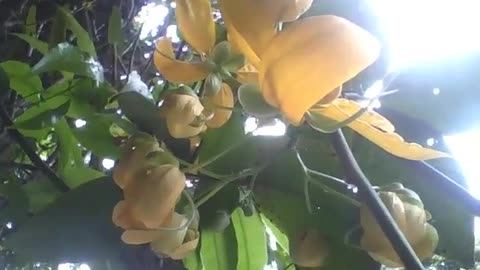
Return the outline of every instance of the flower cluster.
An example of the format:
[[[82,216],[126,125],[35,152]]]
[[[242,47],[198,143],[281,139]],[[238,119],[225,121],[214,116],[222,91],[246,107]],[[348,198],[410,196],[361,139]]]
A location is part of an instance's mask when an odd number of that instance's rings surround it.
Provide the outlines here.
[[[198,245],[199,234],[197,230],[198,224],[198,215],[194,210],[190,216],[176,212],[175,208],[185,188],[185,176],[179,169],[175,159],[167,152],[163,150],[153,138],[144,134],[131,137],[123,147],[123,153],[114,170],[113,177],[116,184],[123,190],[124,198],[114,207],[112,219],[115,224],[125,230],[122,235],[122,240],[128,244],[142,244],[149,243],[153,251],[159,256],[180,259],[184,257]]]

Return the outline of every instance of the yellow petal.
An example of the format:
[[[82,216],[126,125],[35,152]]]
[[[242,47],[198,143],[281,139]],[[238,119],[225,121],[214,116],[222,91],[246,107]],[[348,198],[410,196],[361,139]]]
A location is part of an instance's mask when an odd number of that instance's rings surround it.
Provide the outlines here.
[[[124,191],[125,199],[130,208],[132,215],[144,223],[147,228],[156,228],[165,224],[171,214],[171,210],[175,208],[176,203],[182,192],[185,186],[185,175],[176,167],[172,165],[163,165],[144,172],[137,174],[137,179],[129,184]]]
[[[293,23],[283,31],[276,35],[263,55],[259,75],[260,85],[265,98],[268,103],[279,108],[289,122],[299,126],[306,111],[325,96],[341,85],[355,76],[377,59],[380,51],[380,46],[377,40],[370,34],[358,26],[342,18],[328,15],[305,18]]]
[[[280,1],[276,0],[272,0],[274,1],[278,1],[277,5],[283,5],[281,16],[281,21],[285,22],[289,22],[293,21],[297,19],[304,13],[309,9],[312,4],[313,0],[282,0]]]
[[[196,117],[200,115],[204,108],[197,96],[193,96],[184,94],[176,94],[174,93],[167,96],[164,101],[160,110],[161,115],[167,118],[167,121],[174,122],[178,124],[187,125],[192,123]]]
[[[208,53],[213,48],[215,41],[215,25],[212,16],[212,12],[209,0],[176,0],[175,14],[178,26],[185,39],[197,52],[204,53]]]
[[[207,104],[214,107],[213,111],[213,118],[206,123],[209,128],[218,128],[224,125],[229,119],[233,111],[226,108],[233,108],[234,104],[234,100],[233,93],[229,85],[223,83],[221,88],[219,92],[215,96],[209,97],[204,98]],[[225,107],[225,109],[219,108],[215,108],[215,106]]]
[[[189,255],[189,253],[195,250],[198,245],[199,239],[199,232],[195,230],[191,230],[189,229],[186,236],[183,244],[178,247],[169,254],[169,257],[173,259],[174,260],[180,260]]]
[[[425,148],[418,144],[405,142],[399,134],[392,132],[384,132],[373,125],[379,125],[375,120],[372,124],[366,121],[379,119],[376,117],[364,117],[366,118],[358,119],[348,125],[348,126],[367,139],[393,155],[403,158],[413,160],[425,160],[451,156],[449,154],[427,148]],[[317,113],[323,116],[339,122],[344,121],[354,113],[348,113],[342,110],[336,103],[332,103],[330,106],[323,108],[316,108],[311,111],[313,113]],[[382,124],[381,127],[389,127],[385,124]],[[344,103],[340,99],[339,103]]]
[[[179,239],[181,239],[185,236],[186,228],[179,230],[163,230],[159,229],[141,230],[127,230],[123,233],[121,237],[124,242],[128,244],[143,244],[152,242],[157,241],[163,242],[164,245],[168,246],[173,249],[179,245]],[[168,224],[167,228],[175,228],[180,226],[187,221],[185,217],[176,213],[173,213],[173,218],[170,224]]]
[[[115,225],[124,229],[141,228],[146,228],[144,224],[140,221],[134,218],[131,214],[125,201],[119,201],[115,206],[113,210],[112,216],[112,220]]]
[[[168,231],[164,230],[159,230],[159,233],[154,241],[152,241],[150,245],[152,250],[158,255],[162,257],[168,256],[173,252],[180,246],[181,246],[185,238],[188,228],[189,227],[184,228],[179,230]],[[174,212],[174,217],[171,224],[167,227],[175,228],[173,227],[179,227],[187,222],[187,218],[183,215]]]
[[[258,70],[251,64],[246,64],[246,65],[239,69],[236,74],[237,74],[237,78],[236,78],[240,83],[245,84],[250,83],[252,84],[259,85],[258,76]]]
[[[245,57],[253,66],[258,67],[259,67],[260,63],[260,59],[258,55],[254,52],[250,45],[247,42],[241,35],[233,25],[230,25],[228,28],[227,38],[229,43],[231,44],[232,51],[236,54],[242,53]]]
[[[259,0],[244,0],[240,1],[236,0],[221,0],[220,5],[222,16],[228,31],[230,40],[235,47],[239,48],[249,61],[253,64],[257,63],[252,55],[252,50],[257,57],[260,57],[275,34],[275,28],[278,18],[277,9],[270,5],[271,1]]]
[[[160,38],[156,43],[156,49],[154,53],[154,63],[157,69],[165,78],[167,80],[174,83],[190,83],[205,79],[209,73],[209,70],[205,63],[201,62],[188,62],[176,60],[174,55],[171,41],[167,38]]]

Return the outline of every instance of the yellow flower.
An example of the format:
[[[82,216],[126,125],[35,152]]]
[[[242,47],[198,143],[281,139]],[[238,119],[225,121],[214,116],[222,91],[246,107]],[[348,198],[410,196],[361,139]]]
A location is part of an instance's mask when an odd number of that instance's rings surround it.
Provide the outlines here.
[[[438,243],[438,235],[436,229],[427,222],[427,213],[423,208],[421,201],[414,203],[410,200],[406,200],[405,197],[394,192],[389,192],[381,191],[379,194],[382,200],[385,204],[402,232],[421,260],[431,257]],[[361,246],[369,253],[372,258],[389,267],[403,267],[402,263],[389,241],[384,234],[370,210],[363,204],[360,209],[360,222],[364,232],[361,241]]]
[[[203,116],[202,111],[203,113],[204,108],[197,96],[181,93],[177,93],[173,92],[166,97],[160,109],[160,113],[166,120],[167,127],[171,136],[175,138],[186,138],[195,136],[206,129],[205,123],[194,123],[198,118]]]
[[[176,60],[174,55],[171,41],[167,38],[161,38],[156,43],[156,49],[154,53],[154,63],[158,70],[168,81],[176,83],[189,83],[205,79],[210,72],[209,66],[204,60],[206,55],[208,55],[215,45],[215,25],[212,17],[212,13],[209,0],[176,0],[176,7],[175,12],[177,24],[185,39],[192,47],[202,57],[202,61],[190,62]]]
[[[320,100],[342,84],[352,78],[376,60],[380,51],[380,45],[374,37],[364,30],[345,19],[330,15],[310,17],[294,21],[282,31],[276,32],[276,25],[281,21],[298,17],[309,7],[309,1],[305,1],[283,0],[276,4],[271,0],[247,0],[243,1],[227,0],[221,0],[220,4],[223,18],[227,27],[230,41],[246,56],[248,60],[259,72],[259,79],[258,83],[265,99],[269,104],[279,109],[290,123],[297,125],[301,124],[305,113]]]

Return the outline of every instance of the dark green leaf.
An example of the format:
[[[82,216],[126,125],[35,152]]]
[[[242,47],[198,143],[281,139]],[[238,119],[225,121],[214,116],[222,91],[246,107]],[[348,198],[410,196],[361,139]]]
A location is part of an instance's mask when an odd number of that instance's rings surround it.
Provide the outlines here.
[[[77,41],[77,45],[80,50],[87,53],[91,57],[96,58],[96,52],[94,44],[90,37],[88,32],[81,26],[71,13],[70,11],[62,7],[58,7],[59,12],[64,18],[66,28],[70,30],[76,37]]]
[[[231,57],[231,50],[230,45],[227,41],[223,41],[219,43],[213,48],[213,49],[210,56],[213,62],[220,66],[225,62]]]
[[[15,127],[22,129],[29,129],[34,130],[43,129],[49,127],[51,127],[63,118],[63,117],[67,112],[71,103],[67,102],[54,109],[44,111],[41,113],[31,118],[25,120],[19,121],[15,121]]]
[[[149,133],[156,134],[159,138],[164,138],[169,136],[164,122],[159,113],[158,108],[150,99],[148,99],[139,93],[137,92],[130,91],[126,92],[123,92],[114,97],[119,103],[121,109],[130,120],[137,125],[140,129]]]
[[[237,244],[234,231],[232,226],[228,226],[223,232],[219,233],[207,230],[201,232],[201,244],[200,255],[204,269],[215,270],[236,269],[237,261]]]
[[[25,63],[17,61],[7,61],[0,63],[0,65],[4,70],[7,74],[10,79],[10,88],[16,91],[20,95],[28,100],[28,101],[35,102],[39,100],[37,95],[34,94],[39,93],[43,90],[42,83],[39,77],[31,74],[31,69],[29,65]]]
[[[0,91],[4,91],[10,88],[10,80],[8,75],[5,71],[1,65],[0,66]]]
[[[119,231],[110,220],[113,207],[121,198],[121,192],[110,178],[102,178],[83,185],[63,195],[48,207],[18,227],[17,232],[13,233],[6,241],[6,246],[16,252],[17,256],[26,261],[35,262],[49,262],[53,263],[66,262],[82,262],[95,261],[116,258],[122,253],[122,247]]]
[[[267,117],[275,115],[278,111],[267,103],[266,102],[257,86],[252,84],[245,84],[240,86],[238,90],[238,99],[244,110],[248,113],[258,117]]]
[[[48,179],[42,177],[42,179],[34,181],[29,182],[21,187],[23,189],[28,198],[29,205],[29,209],[32,213],[36,213],[40,211],[46,207],[51,203],[62,194],[56,188]]]
[[[12,34],[14,35],[28,43],[32,48],[37,50],[42,54],[46,54],[48,51],[48,43],[42,41],[31,35],[20,33],[16,33]]]
[[[0,187],[0,197],[3,205],[0,211],[0,221],[2,224],[6,222],[14,222],[18,223],[27,218],[28,206],[28,197],[22,189],[20,181],[12,175],[4,175],[1,180]]]
[[[25,32],[26,34],[31,36],[36,35],[37,30],[36,27],[37,27],[36,20],[36,14],[37,10],[36,5],[32,5],[29,9],[25,23]]]
[[[237,260],[238,260],[236,269],[241,270],[263,270],[268,261],[267,246],[267,241],[265,228],[258,213],[254,213],[252,216],[248,217],[245,216],[241,208],[237,208],[232,214],[232,223],[234,228],[238,246]]]
[[[84,53],[76,47],[73,46],[67,43],[61,43],[52,49],[32,68],[32,73],[37,74],[49,71],[66,71],[91,78],[97,81],[103,81],[103,68],[100,63]]]
[[[96,155],[102,157],[117,158],[119,154],[119,148],[115,143],[113,138],[109,131],[110,126],[112,125],[112,121],[110,119],[102,117],[101,115],[96,115],[96,116],[86,119],[86,124],[81,127],[73,129],[73,133],[74,133],[78,141],[86,148],[91,151]]]
[[[122,25],[122,21],[121,12],[118,6],[113,6],[111,15],[110,15],[108,27],[108,39],[109,43],[113,45],[118,44],[116,45],[122,44],[123,40]]]
[[[57,9],[49,35],[49,39],[48,44],[49,44],[49,48],[53,48],[55,47],[66,40],[66,24],[65,17],[62,13],[60,9]]]
[[[62,119],[60,122],[55,125],[54,129],[55,133],[58,138],[59,154],[59,170],[62,174],[64,170],[70,167],[80,166],[84,166],[84,162],[79,143],[75,138],[66,120]]]
[[[62,176],[64,179],[67,185],[71,188],[75,188],[81,185],[93,180],[101,177],[105,175],[102,172],[95,170],[85,166],[79,166],[77,167],[67,167],[63,172]]]
[[[106,83],[104,83],[99,86],[97,86],[95,82],[89,79],[85,79],[77,83],[76,83],[72,90],[72,102],[70,110],[68,115],[75,118],[81,118],[85,119],[93,117],[96,113],[100,113],[104,111],[105,106],[108,102],[109,97],[113,95],[115,91],[111,86]]]

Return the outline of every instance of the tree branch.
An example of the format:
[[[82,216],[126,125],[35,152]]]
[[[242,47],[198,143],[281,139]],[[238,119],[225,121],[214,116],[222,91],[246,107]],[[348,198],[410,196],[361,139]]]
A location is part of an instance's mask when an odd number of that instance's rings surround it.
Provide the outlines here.
[[[333,145],[341,163],[342,163],[347,175],[349,181],[357,186],[364,202],[372,212],[376,220],[392,245],[392,246],[402,261],[406,269],[413,270],[422,270],[424,269],[422,264],[386,207],[362,171],[346,141],[341,129],[340,129],[331,135]]]
[[[17,142],[34,165],[46,175],[47,177],[60,191],[65,192],[71,190],[56,173],[44,162],[41,159],[31,147],[27,141],[23,136],[18,130],[14,128],[13,123],[3,106],[0,106],[0,119],[4,122],[5,126],[8,126],[7,131],[10,136]]]

